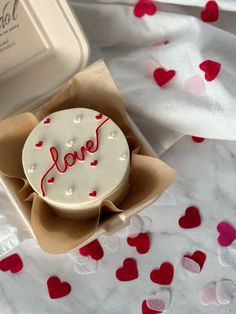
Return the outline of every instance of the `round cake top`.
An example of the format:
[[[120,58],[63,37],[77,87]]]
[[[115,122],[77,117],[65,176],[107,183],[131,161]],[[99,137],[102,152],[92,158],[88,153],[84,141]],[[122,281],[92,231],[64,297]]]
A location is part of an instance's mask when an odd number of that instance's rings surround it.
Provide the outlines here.
[[[110,195],[122,185],[129,172],[130,156],[128,144],[126,138],[121,130],[111,119],[96,111],[83,108],[75,108],[56,112],[52,114],[39,123],[32,131],[26,141],[23,150],[23,166],[25,174],[30,184],[37,193],[45,199],[45,201],[56,207],[64,208],[77,209],[91,207],[93,203],[99,203]]]

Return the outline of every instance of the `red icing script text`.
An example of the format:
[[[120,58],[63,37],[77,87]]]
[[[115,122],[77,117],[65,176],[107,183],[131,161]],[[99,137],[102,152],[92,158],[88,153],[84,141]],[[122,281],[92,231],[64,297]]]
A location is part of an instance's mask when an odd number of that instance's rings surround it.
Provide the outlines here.
[[[78,161],[84,161],[85,159],[85,153],[92,153],[92,154],[98,151],[99,147],[99,129],[111,118],[108,118],[102,122],[96,129],[95,134],[95,140],[91,139],[87,141],[85,145],[80,147],[79,152],[75,151],[67,153],[64,157],[63,160],[63,164],[65,165],[61,169],[58,163],[59,159],[59,155],[58,151],[56,147],[51,147],[49,151],[50,151],[50,155],[53,162],[52,166],[46,172],[41,179],[41,183],[40,184],[42,195],[45,196],[44,183],[45,178],[46,178],[51,171],[55,168],[58,172],[62,174],[66,172],[69,168],[74,166],[77,160]]]

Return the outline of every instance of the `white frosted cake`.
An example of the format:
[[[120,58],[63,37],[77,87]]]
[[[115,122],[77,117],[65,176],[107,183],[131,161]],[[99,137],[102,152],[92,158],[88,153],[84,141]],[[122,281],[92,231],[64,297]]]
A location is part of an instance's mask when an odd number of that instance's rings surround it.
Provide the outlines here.
[[[123,198],[127,191],[128,187],[130,164],[130,156],[129,147],[125,136],[119,127],[108,117],[96,111],[82,108],[78,108],[60,111],[53,113],[42,121],[32,130],[25,143],[22,156],[24,169],[27,180],[34,190],[50,205],[56,210],[59,215],[71,218],[88,218],[96,215],[98,209],[104,199],[110,199],[116,204]]]

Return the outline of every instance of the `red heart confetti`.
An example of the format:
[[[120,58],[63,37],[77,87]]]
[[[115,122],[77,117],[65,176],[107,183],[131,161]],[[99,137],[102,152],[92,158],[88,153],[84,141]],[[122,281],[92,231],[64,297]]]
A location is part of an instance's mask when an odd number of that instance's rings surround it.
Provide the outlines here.
[[[183,216],[179,219],[179,223],[180,227],[181,227],[185,229],[193,228],[198,227],[201,223],[201,219],[200,215],[199,210],[197,207],[191,206],[192,207],[188,207],[185,211],[185,215]]]
[[[128,258],[123,261],[123,267],[117,269],[116,274],[116,278],[120,281],[129,281],[137,279],[139,275],[136,261],[134,258]]]
[[[127,243],[131,246],[136,247],[137,252],[141,254],[144,254],[148,252],[150,248],[150,238],[148,233],[141,233],[134,237],[128,237],[127,239]]]
[[[136,17],[140,18],[144,16],[146,14],[150,16],[154,15],[157,11],[157,6],[155,2],[150,0],[139,0],[135,6],[133,12]]]
[[[208,81],[212,81],[216,78],[219,73],[221,69],[221,64],[215,61],[210,60],[206,60],[200,64],[199,67],[204,73],[205,71],[205,79]]]
[[[220,234],[218,238],[218,242],[221,246],[226,247],[230,245],[236,238],[236,230],[232,225],[225,221],[221,221],[217,226],[217,230]]]
[[[52,276],[47,280],[47,284],[49,295],[51,299],[55,299],[62,298],[68,295],[71,291],[71,286],[69,283],[65,282],[61,282],[61,281],[58,277],[54,276]]]
[[[16,253],[5,258],[0,261],[0,270],[6,272],[6,271],[10,271],[12,273],[16,273],[20,272],[23,268],[23,263],[21,257]]]
[[[174,268],[172,264],[168,262],[163,262],[165,263],[162,263],[159,269],[155,269],[151,272],[150,277],[151,281],[152,281],[155,283],[162,285],[170,285],[173,279],[174,273]]]
[[[52,119],[48,118],[44,120],[44,124],[47,125],[49,125],[51,121],[51,120]]]
[[[176,72],[175,70],[171,70],[167,71],[165,69],[161,68],[157,68],[154,72],[153,75],[154,79],[159,86],[161,87],[168,83],[168,82],[175,76]]]
[[[203,252],[199,250],[197,251],[196,251],[191,255],[192,254],[187,254],[183,256],[186,257],[196,262],[200,266],[200,270],[202,270],[203,267],[206,259],[206,254]]]
[[[95,191],[92,192],[88,194],[90,195],[88,196],[92,197],[96,197],[97,196],[97,192]]]
[[[219,11],[217,3],[214,1],[208,1],[205,6],[204,10],[201,13],[201,20],[205,22],[214,22],[218,20],[219,16]]]
[[[145,299],[142,304],[142,314],[157,314],[162,312],[159,312],[155,310],[150,309],[147,305],[147,303]]]
[[[192,136],[192,140],[196,143],[203,143],[201,142],[205,141],[205,139],[200,137]]]
[[[90,163],[90,166],[95,167],[97,166],[98,162],[98,160],[94,160],[94,161]]]
[[[89,256],[93,259],[96,260],[100,260],[104,255],[103,249],[101,245],[98,240],[95,240],[91,242],[83,247],[79,249],[80,254],[83,256]]]
[[[101,120],[103,118],[103,114],[99,114],[94,117],[98,120]]]
[[[53,184],[55,180],[55,179],[56,178],[52,177],[48,179],[48,183],[51,184]]]
[[[36,143],[35,146],[37,148],[41,148],[43,144],[43,143],[44,142],[40,141]]]

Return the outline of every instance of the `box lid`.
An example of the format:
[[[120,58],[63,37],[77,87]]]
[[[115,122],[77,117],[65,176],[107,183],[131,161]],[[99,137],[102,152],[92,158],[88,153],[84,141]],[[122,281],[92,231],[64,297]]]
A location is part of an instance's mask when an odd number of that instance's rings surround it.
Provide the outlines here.
[[[53,93],[75,74],[85,67],[88,61],[89,53],[88,43],[80,26],[66,0],[39,0],[35,1],[29,0],[0,0],[0,118],[25,110],[25,106],[31,102],[31,106],[26,110],[32,110],[45,98]]]

